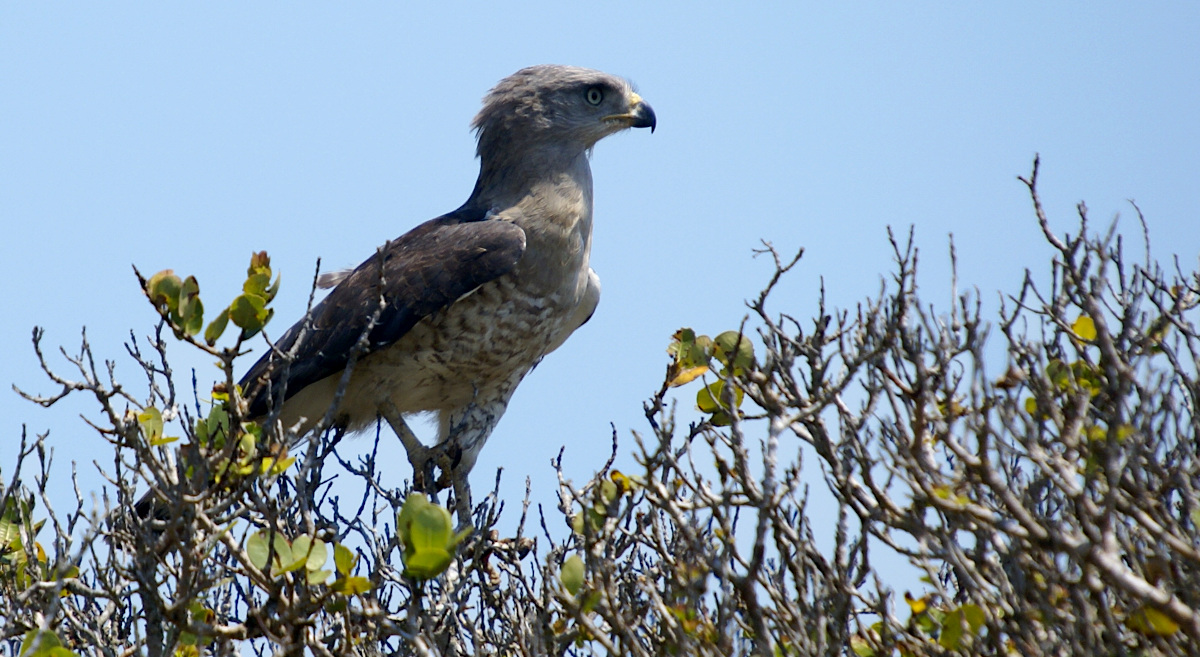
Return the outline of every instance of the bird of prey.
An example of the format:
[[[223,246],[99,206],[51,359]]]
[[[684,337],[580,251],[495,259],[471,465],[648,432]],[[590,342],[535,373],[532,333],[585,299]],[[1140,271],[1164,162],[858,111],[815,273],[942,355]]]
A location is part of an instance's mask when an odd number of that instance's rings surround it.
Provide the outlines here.
[[[333,289],[305,318],[290,328],[240,380],[250,417],[267,417],[275,408],[283,427],[309,431],[330,411],[333,426],[351,432],[372,426],[381,416],[391,424],[412,454],[419,446],[401,416],[419,412],[437,413],[438,448],[451,449],[454,471],[468,473],[520,381],[543,357],[557,348],[594,313],[600,293],[599,279],[589,266],[592,229],[593,188],[588,156],[598,140],[631,127],[656,127],[655,112],[623,78],[584,68],[546,65],[526,68],[500,81],[486,96],[474,122],[480,171],[471,195],[458,209],[426,222],[382,247],[357,268],[322,277]],[[340,384],[344,391],[334,407]]]

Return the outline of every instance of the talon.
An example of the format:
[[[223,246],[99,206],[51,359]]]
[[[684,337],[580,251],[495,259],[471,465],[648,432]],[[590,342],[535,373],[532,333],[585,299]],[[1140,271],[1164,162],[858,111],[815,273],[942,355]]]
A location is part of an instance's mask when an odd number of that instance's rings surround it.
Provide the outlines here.
[[[434,494],[452,486],[457,465],[461,459],[461,450],[441,444],[433,447],[409,448],[409,459],[413,469],[414,489],[427,494]]]

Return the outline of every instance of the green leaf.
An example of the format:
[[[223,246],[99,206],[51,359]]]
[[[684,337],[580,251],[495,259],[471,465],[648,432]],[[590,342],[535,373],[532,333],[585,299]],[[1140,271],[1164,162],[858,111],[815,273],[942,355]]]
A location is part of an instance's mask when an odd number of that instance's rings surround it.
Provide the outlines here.
[[[1090,317],[1086,315],[1080,315],[1071,326],[1072,332],[1078,337],[1084,341],[1091,342],[1095,340],[1097,336],[1094,320]]]
[[[850,640],[851,651],[858,657],[876,657],[876,653],[868,639],[861,635],[853,635]]]
[[[642,484],[637,478],[626,475],[618,470],[613,470],[609,476],[610,480],[616,484],[620,489],[622,493],[636,490],[641,488]]]
[[[714,357],[728,368],[732,369],[735,376],[741,375],[745,370],[754,364],[754,347],[749,338],[744,335],[740,335],[738,331],[727,331],[720,334],[713,340],[714,350]]]
[[[1159,610],[1146,604],[1133,612],[1125,619],[1125,624],[1134,631],[1147,636],[1169,636],[1179,631],[1180,627],[1175,621]]]
[[[183,286],[181,279],[171,270],[167,269],[154,274],[146,283],[146,292],[152,303],[160,308],[165,307],[168,311],[173,312],[177,309],[181,290]]]
[[[19,657],[60,657],[75,656],[73,652],[63,647],[59,638],[52,631],[32,630],[25,634],[18,652]],[[38,645],[34,651],[35,641]]]
[[[940,628],[939,622],[929,613],[915,615],[911,621],[920,631],[926,635],[931,636],[938,632]]]
[[[406,498],[397,517],[397,528],[398,536],[403,545],[406,541],[406,535],[409,527],[412,523],[417,512],[430,504],[425,496],[419,493],[410,493]]]
[[[265,325],[269,315],[265,305],[265,300],[261,297],[243,294],[235,298],[228,311],[231,319],[235,325],[242,329],[246,336],[252,335],[262,329]]]
[[[331,599],[325,604],[325,610],[330,613],[336,614],[344,612],[349,607],[346,598],[339,596]],[[336,581],[335,584],[331,589],[336,588]]]
[[[34,565],[29,563],[29,557],[22,539],[18,538],[10,541],[7,545],[9,553],[5,555],[2,563],[6,562],[16,573],[16,584],[18,589],[24,589],[33,584],[38,571],[44,572],[47,559],[44,549],[36,540],[32,545],[34,561]],[[40,566],[36,571],[31,573],[29,568],[31,565]]]
[[[339,543],[334,545],[334,560],[337,573],[343,576],[350,575],[357,561],[357,557],[350,549]]]
[[[1062,390],[1070,390],[1070,371],[1064,362],[1058,359],[1053,359],[1047,364],[1046,373],[1049,380],[1057,387]]]
[[[1086,391],[1092,396],[1098,395],[1103,388],[1103,376],[1099,368],[1083,360],[1077,360],[1068,365],[1057,358],[1049,362],[1046,368],[1047,377],[1061,391],[1070,393],[1082,390]]]
[[[689,328],[680,328],[672,337],[672,341],[667,348],[667,352],[678,359],[683,346],[681,345],[695,341],[695,331]]]
[[[257,297],[268,303],[275,297],[280,285],[280,277],[276,276],[275,280],[272,284],[271,277],[271,272],[269,268],[265,268],[257,271],[249,275],[243,286],[243,290],[245,294]]]
[[[207,420],[202,418],[196,420],[194,431],[194,435],[197,442],[201,445],[207,446],[211,444]]]
[[[247,278],[243,286],[244,293],[262,298],[265,302],[267,299],[267,288],[271,282],[270,275],[270,270],[250,274]]]
[[[427,500],[423,494],[413,492],[406,499],[397,518],[397,533],[399,541],[404,547],[403,557],[406,575],[418,579],[432,579],[445,571],[453,560],[453,552],[466,533],[454,534],[452,520],[448,510]]]
[[[24,635],[18,654],[23,655],[32,648],[35,641],[39,643],[39,649],[45,649],[51,647],[61,646],[61,642],[55,634],[51,631],[31,630]]]
[[[1077,360],[1071,364],[1071,370],[1080,388],[1087,391],[1093,398],[1101,392],[1103,385],[1103,376],[1099,368],[1082,360]]]
[[[709,362],[712,351],[712,340],[706,336],[697,337],[691,328],[682,328],[675,333],[667,351],[675,357],[668,370],[668,382],[670,386],[677,387],[685,384],[700,376],[709,370]]]
[[[335,592],[346,595],[353,595],[365,593],[370,591],[372,587],[370,580],[364,577],[354,577],[338,578],[330,588]]]
[[[574,554],[564,562],[560,575],[560,580],[567,591],[573,596],[577,595],[583,584],[585,571],[584,565],[583,561],[578,554]]]
[[[697,392],[697,405],[702,412],[709,413],[715,413],[722,410],[728,410],[723,398],[723,394],[725,387],[725,381],[715,381]],[[744,397],[744,393],[740,388],[734,387],[734,394],[735,407],[740,407]]]
[[[269,538],[266,534],[260,532],[254,534],[247,538],[246,547],[246,551],[251,562],[254,566],[260,570],[264,570],[270,557]]]
[[[956,650],[960,647],[965,631],[965,618],[961,609],[955,609],[945,616],[943,627],[938,639],[938,642],[941,646],[951,650]]]
[[[205,330],[204,337],[206,344],[213,346],[226,329],[229,319],[229,310],[225,309],[217,315]]]
[[[1146,333],[1146,338],[1153,351],[1161,351],[1161,346],[1171,326],[1170,319],[1166,316],[1160,316],[1151,323]]]
[[[709,418],[709,422],[714,426],[730,426],[732,423],[732,417],[726,411],[717,411]]]
[[[290,466],[296,462],[297,457],[293,457],[279,458],[275,456],[269,456],[263,458],[261,462],[261,472],[265,475],[272,476],[276,476],[286,471]]]
[[[229,419],[228,412],[223,404],[217,404],[211,408],[207,419],[203,420],[205,426],[203,431],[198,431],[198,436],[202,433],[205,446],[216,449],[223,449],[229,434]]]
[[[198,334],[203,327],[203,305],[200,299],[198,283],[194,276],[189,276],[183,283],[179,298],[177,313],[178,317],[177,322],[182,331],[190,336]]]
[[[224,475],[235,475],[239,477],[250,476],[260,471],[260,460],[256,458],[257,451],[256,446],[258,436],[250,431],[240,434],[233,461],[222,459],[215,468],[216,471],[214,477],[216,481],[221,482]]]
[[[305,567],[307,560],[307,555],[304,553],[298,553],[293,546],[290,551],[290,555],[282,560],[282,564],[279,570],[279,574],[297,571]]]
[[[326,583],[333,571],[329,570],[308,570],[306,573],[306,580],[309,585],[317,585]]]
[[[970,604],[961,606],[950,611],[942,618],[942,630],[939,636],[939,645],[951,650],[957,650],[964,645],[964,637],[977,635],[980,628],[984,625],[986,618],[982,609],[977,605]]]
[[[265,290],[265,298],[267,302],[272,301],[276,296],[281,284],[281,276],[277,275],[276,276],[272,285]]]
[[[453,560],[453,555],[448,546],[452,535],[449,514],[443,516],[441,512],[446,510],[431,505],[417,512],[407,529],[407,541],[408,548],[405,552],[405,572],[414,578],[423,579],[430,579],[444,572]]]
[[[681,367],[673,369],[673,374],[668,382],[671,387],[676,387],[684,385],[707,373],[710,368],[706,365],[701,365],[697,366],[684,368]]]
[[[11,550],[14,542],[19,543],[20,539],[20,525],[19,520],[6,509],[4,515],[0,517],[0,546]],[[4,551],[0,549],[0,554]]]
[[[246,542],[246,550],[252,564],[267,575],[277,575],[287,570],[282,570],[284,565],[293,566],[296,560],[292,556],[292,551],[286,539],[278,532],[262,530],[249,536]],[[274,557],[268,569],[268,561],[273,553]],[[299,565],[304,565],[302,560]]]
[[[317,571],[321,569],[328,559],[328,551],[324,541],[307,535],[303,535],[296,538],[292,543],[292,550],[293,556],[306,558],[305,567],[307,571]]]
[[[952,502],[959,505],[966,505],[970,503],[970,497],[957,492],[950,484],[939,484],[931,487],[932,491],[937,498]]]
[[[211,609],[207,608],[200,600],[194,600],[188,606],[188,612],[189,618],[193,623],[207,624],[211,624],[215,617],[215,612]],[[213,643],[214,637],[200,637],[185,631],[180,634],[180,643],[186,646],[201,646]],[[198,654],[198,651],[191,653]]]
[[[68,580],[78,578],[81,570],[76,566],[71,566],[59,576],[56,572],[55,575],[55,581]],[[66,597],[72,593],[65,587],[60,592],[60,597]]]
[[[960,607],[968,624],[971,633],[977,635],[979,631],[983,626],[986,621],[986,616],[982,608],[974,604],[967,604]]]
[[[149,406],[136,416],[142,435],[149,444],[154,445],[162,439],[164,425],[160,411],[155,406]]]
[[[604,504],[610,504],[618,498],[622,492],[620,487],[614,482],[610,480],[604,480],[600,482],[600,494]]]

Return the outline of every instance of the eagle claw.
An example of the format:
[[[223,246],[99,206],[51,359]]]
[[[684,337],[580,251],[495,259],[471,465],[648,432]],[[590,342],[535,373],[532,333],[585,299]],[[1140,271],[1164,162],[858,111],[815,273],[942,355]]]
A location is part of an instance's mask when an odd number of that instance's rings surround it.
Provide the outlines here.
[[[414,475],[414,489],[427,494],[433,494],[449,488],[453,485],[456,466],[461,457],[461,450],[454,446],[443,443],[432,447],[417,447],[408,450],[408,457],[413,468]]]

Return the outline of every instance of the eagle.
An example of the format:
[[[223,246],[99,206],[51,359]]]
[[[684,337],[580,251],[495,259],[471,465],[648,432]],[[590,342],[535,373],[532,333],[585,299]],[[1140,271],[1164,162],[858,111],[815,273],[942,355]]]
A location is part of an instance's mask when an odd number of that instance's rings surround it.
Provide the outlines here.
[[[239,381],[249,418],[278,420],[282,428],[303,435],[321,426],[352,433],[372,426],[382,417],[402,439],[415,469],[426,469],[436,456],[444,487],[449,470],[464,481],[522,378],[592,316],[600,296],[600,281],[589,265],[593,214],[593,184],[589,157],[598,140],[629,128],[656,128],[656,114],[625,79],[591,69],[554,65],[527,67],[500,81],[486,96],[471,125],[476,133],[479,176],[467,200],[457,209],[426,222],[384,245],[355,269],[323,275],[318,282],[332,291],[288,329]],[[436,413],[437,445],[423,447],[403,421],[408,414]],[[414,472],[414,481],[423,481],[426,472]]]

